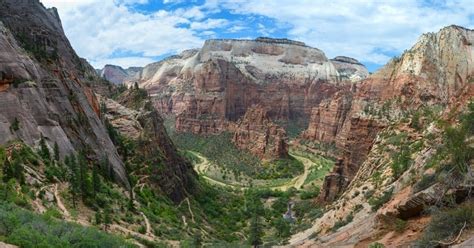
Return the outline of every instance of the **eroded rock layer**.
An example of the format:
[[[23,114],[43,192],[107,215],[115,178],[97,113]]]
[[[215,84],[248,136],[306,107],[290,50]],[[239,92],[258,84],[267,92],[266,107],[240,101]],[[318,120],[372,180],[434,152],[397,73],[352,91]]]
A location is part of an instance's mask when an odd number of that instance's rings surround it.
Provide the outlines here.
[[[247,111],[243,118],[236,123],[234,130],[233,142],[239,148],[248,150],[252,153],[263,159],[270,159],[283,158],[288,156],[288,149],[287,138],[285,130],[272,122],[271,121],[265,109],[259,106],[254,106],[247,110]]]
[[[457,26],[451,26],[441,30],[437,33],[431,33],[423,35],[416,44],[399,58],[395,58],[379,71],[350,89],[345,89],[339,92],[331,99],[321,102],[318,107],[313,109],[308,129],[304,133],[302,137],[326,143],[334,143],[339,150],[342,161],[335,169],[334,173],[341,175],[350,182],[368,153],[377,134],[389,121],[399,118],[401,112],[421,106],[438,104],[447,105],[455,101],[457,96],[465,92],[474,72],[473,56],[474,50],[472,44],[474,32]],[[321,196],[323,200],[334,201],[335,194],[325,194],[324,192],[340,192],[340,190],[326,189]],[[334,175],[330,175],[327,180],[333,180]],[[335,183],[325,183],[334,187]],[[340,188],[346,187],[341,183]]]
[[[250,107],[257,104],[267,109],[269,118],[282,120],[308,118],[312,108],[317,106],[321,101],[330,97],[343,86],[364,78],[368,73],[365,67],[353,59],[342,57],[337,60],[328,60],[321,50],[309,47],[303,43],[284,39],[259,38],[255,40],[208,40],[201,49],[187,50],[179,55],[170,57],[162,61],[145,66],[137,77],[127,79],[128,85],[138,81],[140,87],[146,89],[152,97],[156,108],[162,113],[177,115],[176,131],[189,131],[197,133],[210,133],[219,132],[225,129],[225,121],[235,122],[245,114]]]

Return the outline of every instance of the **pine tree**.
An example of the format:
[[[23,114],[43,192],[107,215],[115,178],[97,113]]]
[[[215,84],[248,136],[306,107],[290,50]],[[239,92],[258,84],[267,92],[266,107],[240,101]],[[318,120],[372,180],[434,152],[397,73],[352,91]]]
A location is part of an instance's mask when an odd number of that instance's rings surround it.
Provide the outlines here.
[[[20,160],[18,159],[14,159],[11,166],[13,171],[13,177],[17,179],[20,184],[23,184],[25,181],[24,172],[23,174],[24,169],[22,164]]]
[[[109,161],[107,156],[105,156],[101,159],[100,166],[101,172],[103,177],[110,181],[109,172],[109,168],[110,166]]]
[[[92,177],[93,191],[93,195],[95,198],[98,192],[99,194],[102,185],[101,185],[102,183],[100,179],[98,166],[93,166]]]
[[[112,222],[111,210],[108,207],[104,209],[103,218],[104,226],[105,230],[107,230],[109,226]]]
[[[263,234],[261,226],[259,219],[259,216],[255,213],[254,212],[250,225],[250,231],[249,238],[248,240],[251,245],[256,248],[257,246],[262,244],[262,242],[261,238]]]
[[[96,225],[100,225],[102,222],[102,216],[99,210],[95,213],[95,221]]]
[[[4,163],[3,170],[3,182],[6,183],[12,178],[14,177],[14,173],[13,168],[9,160],[7,159],[6,158]]]
[[[55,142],[54,147],[54,159],[55,161],[59,161],[60,160],[60,156],[59,147],[57,143],[58,142]]]
[[[77,199],[77,195],[80,191],[79,174],[79,172],[75,157],[76,156],[72,155],[66,159],[66,164],[68,167],[70,171],[69,176],[69,190],[72,196],[73,204],[74,207],[76,207]]]
[[[39,143],[40,147],[39,153],[41,157],[42,157],[44,161],[50,161],[51,159],[51,155],[48,147],[47,146],[46,142],[43,135],[41,135],[40,144]]]
[[[87,162],[84,155],[82,154],[81,153],[78,157],[79,173],[79,182],[81,195],[83,200],[85,200],[86,199],[88,194],[87,175],[88,165],[87,167]]]
[[[129,192],[130,195],[128,205],[128,209],[129,211],[133,211],[135,210],[134,203],[133,191],[131,189]]]

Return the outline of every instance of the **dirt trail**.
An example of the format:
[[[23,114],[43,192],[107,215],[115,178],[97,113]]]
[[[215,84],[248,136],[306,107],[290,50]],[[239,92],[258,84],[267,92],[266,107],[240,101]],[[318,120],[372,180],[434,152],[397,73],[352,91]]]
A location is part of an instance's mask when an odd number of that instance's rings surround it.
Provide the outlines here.
[[[60,197],[58,193],[58,184],[54,184],[54,193],[53,191],[56,201],[56,203],[58,207],[61,211],[62,212],[64,217],[68,220],[69,220],[71,216],[69,212],[62,202]]]
[[[46,212],[46,209],[42,203],[40,197],[39,199],[39,195],[41,192],[42,191],[49,187],[51,187],[51,185],[47,185],[40,188],[35,194],[35,200],[33,201],[33,205],[35,205],[35,209],[41,214]]]
[[[285,191],[292,187],[299,189],[302,187],[306,179],[309,174],[311,167],[315,166],[315,163],[309,159],[293,154],[289,154],[302,163],[303,163],[304,167],[304,172],[301,174],[293,178],[288,182],[282,185],[269,187],[270,189],[275,190]],[[205,179],[212,184],[228,187],[234,189],[243,190],[249,188],[246,186],[234,185],[219,181],[209,177],[206,175],[206,171],[210,168],[211,162],[205,157],[199,153],[192,151],[188,151],[190,152],[201,160],[201,162],[194,165],[194,168],[197,173]]]
[[[139,213],[143,216],[145,223],[146,227],[146,231],[145,235],[152,237],[154,237],[154,235],[151,230],[151,226],[149,221],[145,214],[142,212]]]
[[[299,176],[294,185],[295,188],[297,189],[301,189],[309,174],[310,170],[311,167],[315,165],[315,163],[309,159],[304,157],[299,156],[294,154],[289,154],[298,160],[303,163],[304,167],[304,172],[303,174]]]

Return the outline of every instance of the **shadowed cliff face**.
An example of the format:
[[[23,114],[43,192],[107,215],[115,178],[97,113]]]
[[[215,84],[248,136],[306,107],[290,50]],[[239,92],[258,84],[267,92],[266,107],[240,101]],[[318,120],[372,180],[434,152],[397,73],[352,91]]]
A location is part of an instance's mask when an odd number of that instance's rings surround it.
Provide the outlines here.
[[[98,159],[107,156],[115,173],[116,180],[125,186],[129,186],[124,167],[99,117],[99,106],[94,94],[88,86],[96,80],[95,73],[91,66],[77,56],[63,32],[59,18],[54,9],[48,10],[41,5],[38,0],[24,1],[2,0],[0,11],[0,143],[4,144],[11,140],[20,139],[29,145],[37,145],[42,134],[49,147],[53,147],[54,143],[58,143],[60,150],[61,156],[80,151],[84,151],[90,159]],[[11,129],[12,123],[19,123],[19,128]]]
[[[232,128],[234,133],[233,140],[234,144],[241,149],[246,149],[261,158],[270,160],[278,158],[284,158],[288,156],[288,149],[287,138],[285,130],[272,122],[269,118],[265,109],[257,105],[250,108],[246,113],[243,118],[236,123]]]
[[[167,196],[176,203],[181,202],[184,198],[198,190],[195,180],[197,176],[190,163],[182,158],[173,144],[166,131],[161,117],[146,97],[146,92],[142,96],[143,90],[137,89],[130,89],[120,95],[117,102],[110,99],[100,98],[105,104],[107,111],[105,116],[114,127],[124,136],[134,141],[137,145],[133,152],[141,161],[146,161],[144,164],[145,168],[141,168],[148,184],[155,186],[153,189]]]
[[[334,143],[340,151],[340,160],[332,175],[328,175],[327,180],[332,180],[336,178],[339,183],[326,181],[325,185],[331,188],[324,189],[320,199],[326,201],[333,201],[337,195],[329,192],[341,192],[357,173],[359,166],[364,162],[378,132],[384,128],[390,122],[401,118],[403,112],[416,111],[419,107],[436,105],[447,106],[459,101],[458,97],[467,94],[472,83],[474,72],[473,48],[474,32],[457,26],[449,26],[436,33],[431,33],[423,35],[416,44],[399,58],[394,59],[379,71],[350,89],[347,88],[337,93],[331,98],[320,103],[317,107],[313,108],[309,126],[303,135],[304,138],[326,143]],[[340,175],[346,180],[338,180]]]

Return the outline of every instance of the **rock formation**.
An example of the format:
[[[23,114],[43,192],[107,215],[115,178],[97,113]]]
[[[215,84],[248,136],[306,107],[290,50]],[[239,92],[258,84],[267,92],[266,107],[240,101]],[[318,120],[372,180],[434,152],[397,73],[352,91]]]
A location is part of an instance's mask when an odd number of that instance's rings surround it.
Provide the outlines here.
[[[88,64],[77,56],[63,32],[62,26],[55,9],[47,10],[38,0],[26,1],[3,0],[0,11],[0,144],[4,144],[12,140],[19,139],[32,146],[37,145],[43,135],[49,147],[53,147],[55,142],[59,145],[61,156],[80,151],[85,151],[90,158],[99,160],[104,156],[108,157],[118,182],[127,187],[129,186],[125,171],[124,166],[99,117],[99,104],[92,90],[86,83],[95,77],[95,73]]]
[[[130,84],[138,81],[140,86],[148,91],[160,113],[177,115],[176,131],[189,131],[197,133],[210,133],[223,131],[226,121],[235,122],[244,115],[251,106],[258,104],[267,109],[269,118],[286,120],[291,119],[308,118],[312,108],[317,106],[321,101],[330,97],[343,86],[359,80],[368,74],[366,68],[360,65],[356,60],[347,58],[334,61],[327,59],[321,50],[309,47],[303,43],[284,39],[259,38],[255,40],[208,40],[201,49],[188,50],[159,62],[145,66],[136,78],[125,80]]]
[[[154,189],[158,188],[160,192],[166,195],[175,202],[180,202],[188,195],[198,190],[194,181],[196,176],[191,165],[181,157],[167,134],[163,125],[163,120],[146,97],[140,96],[140,89],[130,89],[121,95],[118,101],[102,98],[105,104],[107,110],[105,116],[109,121],[122,135],[135,141],[140,145],[135,152],[139,153],[142,158],[150,162],[145,169],[144,173],[149,175],[147,180],[150,185],[154,185],[159,187],[151,187]]]
[[[236,123],[233,139],[234,144],[239,148],[248,150],[252,153],[263,159],[271,160],[277,158],[283,158],[288,156],[288,147],[286,134],[285,130],[272,122],[271,121],[265,109],[259,106],[254,106],[249,108],[243,118]]]
[[[337,93],[330,100],[324,101],[317,107],[313,109],[308,129],[304,133],[302,137],[326,143],[334,143],[341,152],[340,157],[342,161],[340,166],[336,166],[334,173],[344,176],[347,180],[351,180],[366,157],[378,132],[392,119],[397,119],[400,113],[408,109],[415,109],[421,105],[446,104],[452,103],[456,97],[466,91],[466,86],[472,78],[474,67],[472,56],[473,50],[472,42],[474,38],[472,31],[456,26],[450,26],[435,34],[431,33],[423,35],[416,44],[399,58],[395,58],[379,71],[350,89],[346,88]],[[331,201],[335,199],[333,194],[329,197],[323,193],[320,199]],[[328,175],[328,180],[332,180],[335,175]],[[340,190],[322,190],[326,192],[335,191],[340,192]],[[335,185],[327,181],[326,185]],[[341,189],[346,186],[340,184]]]
[[[122,84],[127,80],[132,81],[139,76],[140,71],[141,72],[142,68],[140,67],[131,67],[127,69],[123,69],[122,67],[114,65],[105,65],[103,69],[97,71],[97,72],[100,76],[101,77],[115,84]]]

